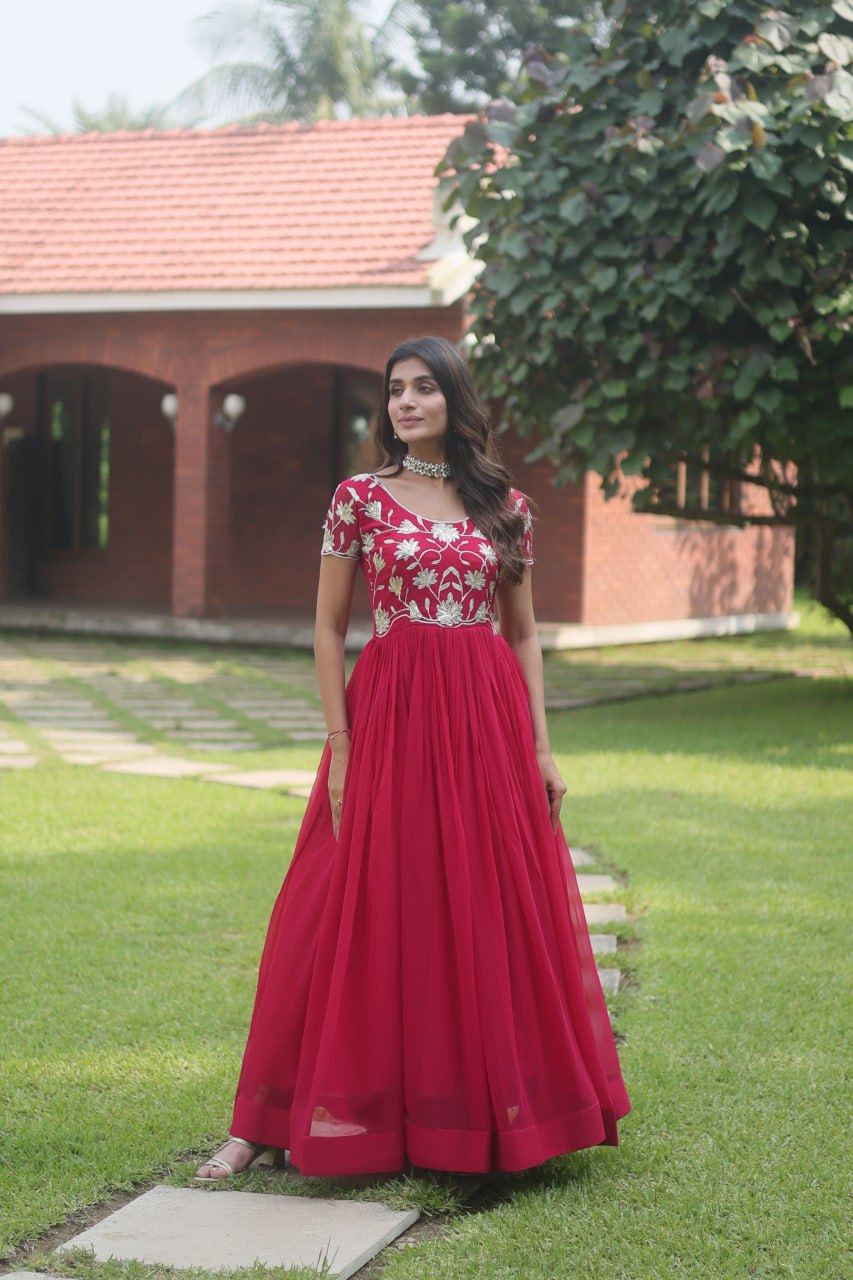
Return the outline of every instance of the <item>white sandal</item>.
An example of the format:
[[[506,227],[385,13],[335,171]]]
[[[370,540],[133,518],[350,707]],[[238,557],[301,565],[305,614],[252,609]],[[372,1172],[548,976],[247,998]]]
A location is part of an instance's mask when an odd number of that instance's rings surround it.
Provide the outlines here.
[[[236,1172],[244,1172],[252,1167],[256,1160],[265,1153],[265,1148],[238,1137],[229,1137],[216,1154],[204,1161],[200,1168],[211,1167],[220,1169],[224,1171],[224,1177],[206,1176],[196,1174],[194,1180],[205,1182],[218,1182],[223,1181],[227,1178],[235,1176],[235,1169],[221,1154],[229,1145],[237,1144],[253,1152],[253,1158],[241,1169]]]

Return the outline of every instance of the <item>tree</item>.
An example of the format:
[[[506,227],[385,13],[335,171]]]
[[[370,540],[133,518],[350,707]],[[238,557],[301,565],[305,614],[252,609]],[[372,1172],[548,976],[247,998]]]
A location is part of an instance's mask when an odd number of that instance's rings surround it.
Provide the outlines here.
[[[509,90],[520,69],[526,49],[543,45],[554,51],[562,44],[564,27],[571,24],[589,8],[575,0],[501,0],[418,0],[416,17],[409,26],[419,66],[396,66],[395,73],[402,88],[426,113],[473,111]]]
[[[72,112],[75,132],[110,132],[122,130],[172,129],[182,127],[192,127],[198,120],[178,110],[175,104],[155,105],[136,111],[126,98],[118,94],[110,94],[103,109],[90,111],[77,99],[72,100]],[[26,113],[38,125],[39,130],[58,135],[68,132],[65,127],[52,118],[29,108]]]
[[[653,6],[631,0],[613,6],[610,29],[581,23],[569,32],[565,56],[531,55],[514,103],[497,103],[450,148],[445,179],[449,201],[458,201],[473,221],[466,238],[484,264],[473,299],[476,368],[487,392],[504,403],[506,420],[523,431],[540,424],[539,455],[552,458],[562,479],[596,471],[610,496],[634,476],[636,508],[731,525],[791,525],[813,531],[817,542],[816,597],[853,630],[853,578],[838,582],[853,531],[853,283],[853,209],[847,195],[853,163],[853,0],[789,3],[783,11],[746,0],[660,0]],[[701,500],[674,479],[681,467],[700,477]]]
[[[211,12],[202,19],[209,44],[217,57],[226,52],[237,59],[218,65],[187,89],[181,98],[206,112],[230,103],[250,121],[311,120],[386,114],[401,103],[400,95],[390,88],[388,78],[393,42],[410,7],[410,0],[395,0],[382,23],[372,28],[362,14],[369,8],[365,0],[258,0]]]

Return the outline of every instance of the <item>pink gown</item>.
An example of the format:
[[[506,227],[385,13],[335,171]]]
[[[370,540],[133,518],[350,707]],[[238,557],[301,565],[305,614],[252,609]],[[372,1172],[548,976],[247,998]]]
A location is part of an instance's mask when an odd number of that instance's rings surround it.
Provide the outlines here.
[[[322,553],[360,560],[371,596],[375,633],[358,659],[346,691],[351,740],[339,839],[333,835],[327,786],[330,752],[325,747],[291,864],[272,913],[230,1132],[250,1140],[289,1149],[294,1164],[307,1176],[399,1171],[409,1165],[462,1172],[523,1169],[574,1149],[617,1142],[617,1120],[630,1110],[571,860],[561,828],[554,835],[535,751],[526,687],[517,659],[493,625],[498,562],[493,546],[470,519],[440,522],[409,511],[372,475],[358,475],[340,483],[327,516]],[[531,558],[530,518],[522,495],[512,490],[512,502],[526,516],[525,559]]]

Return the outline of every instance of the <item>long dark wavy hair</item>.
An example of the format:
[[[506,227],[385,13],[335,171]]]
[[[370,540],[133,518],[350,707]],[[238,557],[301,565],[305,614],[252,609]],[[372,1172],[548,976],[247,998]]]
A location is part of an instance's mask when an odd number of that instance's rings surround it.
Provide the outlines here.
[[[421,336],[404,340],[392,351],[386,366],[383,391],[376,432],[377,447],[383,456],[380,469],[395,463],[398,473],[402,470],[402,459],[408,451],[404,442],[396,437],[388,411],[390,379],[393,368],[400,361],[417,358],[427,365],[446,399],[448,421],[446,455],[453,468],[453,475],[467,514],[493,543],[505,578],[516,585],[522,580],[525,564],[521,554],[521,544],[524,531],[524,517],[509,505],[510,476],[499,455],[489,415],[477,392],[467,363],[454,345],[443,337]]]

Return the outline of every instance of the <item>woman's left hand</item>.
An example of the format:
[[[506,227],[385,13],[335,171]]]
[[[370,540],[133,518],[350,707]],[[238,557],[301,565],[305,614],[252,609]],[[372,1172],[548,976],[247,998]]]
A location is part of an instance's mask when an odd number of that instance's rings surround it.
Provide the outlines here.
[[[550,816],[553,829],[556,833],[563,798],[567,792],[567,788],[560,775],[551,753],[547,752],[538,753],[539,766],[548,799]]]

